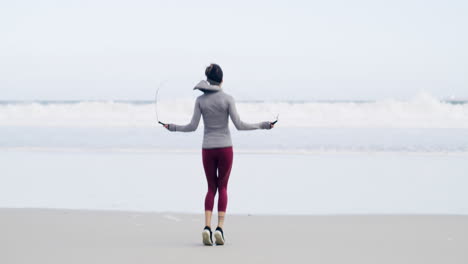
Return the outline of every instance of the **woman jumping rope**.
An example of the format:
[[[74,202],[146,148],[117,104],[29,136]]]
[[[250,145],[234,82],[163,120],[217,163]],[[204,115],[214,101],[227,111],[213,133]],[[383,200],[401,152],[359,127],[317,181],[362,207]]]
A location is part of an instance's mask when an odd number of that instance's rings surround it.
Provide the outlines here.
[[[212,64],[206,68],[205,73],[207,80],[201,81],[194,87],[204,93],[196,99],[194,112],[190,123],[186,125],[166,124],[162,124],[169,130],[175,132],[191,132],[197,129],[201,116],[203,116],[204,128],[204,135],[202,147],[202,157],[203,165],[208,185],[208,190],[205,199],[204,207],[205,209],[205,227],[202,233],[202,240],[205,245],[213,245],[211,226],[212,213],[216,192],[218,192],[218,225],[214,233],[215,241],[217,245],[224,245],[225,240],[223,228],[228,198],[227,193],[227,187],[233,160],[233,151],[228,122],[229,116],[238,130],[271,129],[276,122],[267,121],[259,123],[251,124],[243,122],[238,115],[233,97],[225,93],[221,88],[223,80],[223,72],[220,66],[216,64]]]

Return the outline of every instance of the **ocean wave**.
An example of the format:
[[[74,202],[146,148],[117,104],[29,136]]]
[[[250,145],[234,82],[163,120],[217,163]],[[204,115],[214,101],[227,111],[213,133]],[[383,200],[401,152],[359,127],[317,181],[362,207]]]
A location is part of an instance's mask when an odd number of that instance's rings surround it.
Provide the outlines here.
[[[406,128],[468,128],[468,104],[454,104],[441,101],[428,94],[420,94],[411,100],[401,101],[391,99],[373,102],[238,102],[237,107],[242,119],[247,122],[256,122],[275,119],[276,115],[280,114],[278,127],[312,127],[335,128],[346,127],[350,128],[373,127]],[[147,127],[156,125],[156,108],[154,103],[116,102],[90,102],[82,101],[70,103],[63,102],[47,103],[36,102],[10,103],[0,104],[0,126],[44,126],[67,127]],[[194,99],[162,101],[157,104],[157,111],[162,122],[183,124],[189,122],[193,111]]]

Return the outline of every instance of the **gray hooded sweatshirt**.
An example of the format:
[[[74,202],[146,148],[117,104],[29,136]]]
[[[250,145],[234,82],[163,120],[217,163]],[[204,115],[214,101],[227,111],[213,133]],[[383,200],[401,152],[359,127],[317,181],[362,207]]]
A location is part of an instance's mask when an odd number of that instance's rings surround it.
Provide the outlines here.
[[[230,117],[235,126],[239,130],[270,129],[270,122],[267,121],[253,124],[243,122],[239,117],[233,97],[225,93],[219,85],[212,85],[207,81],[200,81],[193,90],[198,89],[205,93],[196,99],[193,115],[190,123],[186,125],[169,124],[168,128],[170,131],[191,132],[197,129],[201,116],[203,116],[204,128],[204,135],[202,148],[206,149],[217,148],[232,146],[232,142],[228,125],[228,118]]]

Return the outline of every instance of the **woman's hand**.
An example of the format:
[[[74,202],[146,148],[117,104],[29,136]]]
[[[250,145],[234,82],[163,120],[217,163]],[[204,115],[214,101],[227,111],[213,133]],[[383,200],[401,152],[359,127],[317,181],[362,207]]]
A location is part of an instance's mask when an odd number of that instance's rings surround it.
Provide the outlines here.
[[[271,123],[270,124],[270,129],[274,128],[275,124]]]
[[[164,124],[163,126],[167,129],[169,130],[169,124]]]

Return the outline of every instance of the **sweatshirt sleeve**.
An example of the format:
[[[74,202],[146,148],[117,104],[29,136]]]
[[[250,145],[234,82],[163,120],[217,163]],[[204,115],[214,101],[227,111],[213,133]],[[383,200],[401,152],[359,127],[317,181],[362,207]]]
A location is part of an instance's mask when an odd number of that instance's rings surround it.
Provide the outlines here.
[[[190,123],[186,125],[182,125],[170,124],[169,125],[168,129],[173,132],[191,132],[196,130],[199,124],[199,123],[201,116],[201,111],[200,106],[198,98],[195,103],[195,105],[193,115]]]
[[[230,117],[236,128],[236,129],[241,130],[245,130],[266,129],[271,129],[270,121],[269,123],[268,121],[257,123],[246,123],[241,120],[237,111],[234,99],[231,97],[229,100],[229,113]]]

